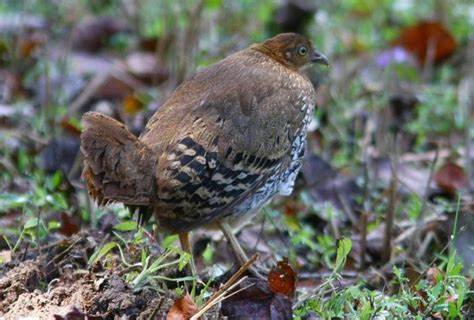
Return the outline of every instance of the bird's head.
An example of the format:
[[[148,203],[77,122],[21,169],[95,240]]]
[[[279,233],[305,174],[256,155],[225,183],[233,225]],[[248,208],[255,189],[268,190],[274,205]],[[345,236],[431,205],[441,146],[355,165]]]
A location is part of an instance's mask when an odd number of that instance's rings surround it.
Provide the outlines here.
[[[302,70],[315,63],[322,64],[328,66],[328,61],[325,56],[314,49],[311,42],[305,37],[299,34],[293,33],[282,33],[261,43],[254,45],[253,48],[266,54],[267,54],[277,61],[290,68],[296,70]]]

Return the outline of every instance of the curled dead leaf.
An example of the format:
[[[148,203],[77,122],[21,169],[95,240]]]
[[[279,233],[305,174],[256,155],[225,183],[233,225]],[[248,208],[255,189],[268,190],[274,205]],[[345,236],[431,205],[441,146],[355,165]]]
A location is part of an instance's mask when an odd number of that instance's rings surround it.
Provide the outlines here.
[[[394,43],[396,45],[400,45],[415,55],[420,63],[424,64],[427,59],[432,57],[434,63],[439,63],[451,54],[453,53],[457,46],[456,41],[440,22],[436,21],[422,21],[414,25],[403,30],[398,38]]]
[[[284,207],[284,214],[287,216],[296,216],[297,214],[305,209],[305,207],[304,205],[293,200],[289,200],[285,202]]]
[[[194,301],[190,295],[186,294],[183,298],[177,299],[169,311],[167,315],[167,320],[183,320],[188,319],[198,312],[198,309]]]
[[[462,167],[453,162],[448,161],[439,168],[435,174],[434,180],[441,190],[449,194],[454,194],[461,189],[467,187],[468,183],[467,175]]]
[[[275,293],[270,289],[267,281],[253,278],[250,278],[243,281],[239,286],[239,290],[222,301],[222,305],[221,314],[229,319],[292,319],[292,299],[283,294]]]
[[[62,212],[60,216],[61,220],[61,226],[59,229],[59,233],[61,234],[69,237],[79,232],[80,228],[78,224],[74,223],[67,213],[63,212]]]
[[[296,273],[293,269],[289,264],[287,258],[282,259],[284,260],[278,262],[277,266],[273,268],[269,273],[268,278],[268,284],[271,290],[275,293],[280,293],[285,295],[289,297],[292,297],[294,293],[296,285]]]

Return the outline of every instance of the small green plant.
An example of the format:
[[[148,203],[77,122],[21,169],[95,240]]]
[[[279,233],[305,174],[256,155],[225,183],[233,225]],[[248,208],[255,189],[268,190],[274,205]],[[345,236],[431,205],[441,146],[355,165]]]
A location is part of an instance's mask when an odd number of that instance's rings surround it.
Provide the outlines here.
[[[319,292],[295,309],[295,319],[304,319],[303,317],[312,312],[316,313],[324,319],[330,319],[334,317],[340,317],[343,313],[345,302],[346,300],[343,295],[334,295],[335,289],[334,282],[338,281],[340,277],[338,273],[341,271],[345,264],[347,257],[351,250],[352,246],[352,242],[349,238],[344,238],[339,241],[336,252],[336,256],[333,271],[326,281],[319,285],[313,292]],[[324,297],[328,292],[333,292],[333,299],[326,302],[324,302]],[[350,288],[354,290],[355,286]]]
[[[195,281],[195,277],[191,276],[176,278],[172,278],[158,274],[171,268],[177,268],[180,272],[191,262],[191,255],[179,249],[170,243],[165,248],[164,252],[158,255],[151,254],[148,246],[145,241],[144,232],[142,228],[138,229],[130,240],[126,240],[120,233],[137,230],[137,224],[133,221],[125,221],[114,226],[114,234],[119,241],[111,241],[106,243],[91,255],[88,262],[90,265],[103,261],[107,266],[107,262],[113,255],[113,250],[117,250],[122,264],[125,269],[130,271],[125,273],[125,279],[133,285],[135,292],[147,287],[151,287],[160,291],[160,282],[167,281],[181,282],[190,281]],[[140,248],[138,254],[132,254],[136,248]]]
[[[468,280],[461,274],[462,266],[458,261],[454,251],[447,257],[447,261],[440,265],[444,265],[444,270],[434,267],[428,269],[424,275],[414,285],[410,282],[403,269],[396,266],[392,269],[394,277],[390,286],[400,288],[392,294],[377,290],[368,289],[363,281],[340,290],[336,290],[334,284],[338,279],[338,271],[343,265],[350,248],[348,241],[341,241],[338,247],[335,267],[331,276],[315,290],[316,294],[297,307],[295,311],[295,319],[302,319],[310,313],[314,313],[322,319],[342,318],[371,319],[379,317],[385,319],[424,319],[431,318],[454,319],[464,319],[463,310],[466,306],[466,301],[472,298],[472,293],[469,289]]]

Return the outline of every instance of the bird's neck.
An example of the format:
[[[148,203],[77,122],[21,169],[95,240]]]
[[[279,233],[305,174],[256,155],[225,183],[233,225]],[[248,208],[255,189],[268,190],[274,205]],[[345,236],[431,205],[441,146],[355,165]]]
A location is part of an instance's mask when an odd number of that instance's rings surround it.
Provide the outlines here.
[[[257,51],[266,55],[277,62],[281,64],[289,69],[296,71],[299,71],[293,67],[284,57],[279,54],[274,50],[273,50],[264,44],[260,43],[250,45],[250,49]]]

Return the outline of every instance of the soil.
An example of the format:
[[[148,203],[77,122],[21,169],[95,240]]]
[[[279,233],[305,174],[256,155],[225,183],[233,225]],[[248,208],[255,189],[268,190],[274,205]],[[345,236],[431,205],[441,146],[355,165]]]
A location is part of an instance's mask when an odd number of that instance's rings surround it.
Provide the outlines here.
[[[87,269],[87,254],[97,246],[97,239],[88,234],[82,233],[67,240],[63,240],[45,248],[39,253],[22,254],[27,258],[23,261],[12,261],[4,265],[0,270],[0,319],[87,319],[105,319],[164,319],[175,298],[172,293],[173,289],[164,295],[150,289],[144,289],[138,292],[134,292],[132,287],[126,282],[113,267],[104,269],[99,266]]]
[[[188,312],[195,313],[195,305],[175,311],[178,299],[175,282],[162,282],[136,291],[128,281],[136,276],[137,270],[124,264],[119,254],[114,251],[100,259],[101,263],[89,264],[89,258],[107,243],[118,240],[109,232],[84,230],[70,237],[66,237],[52,233],[44,242],[49,244],[36,248],[25,244],[21,249],[16,250],[10,262],[0,264],[0,320],[35,319],[75,320],[96,319],[168,319],[171,313],[175,316],[170,319],[185,319]],[[292,295],[271,289],[267,280],[262,280],[249,276],[219,303],[206,312],[204,319],[220,319],[224,316],[230,319],[292,319]],[[210,282],[205,280],[196,287],[198,296],[201,289],[207,288],[205,294],[215,293],[238,270],[234,267]],[[154,260],[162,251],[157,241],[151,239],[147,243],[148,253]],[[126,261],[138,261],[132,257],[140,256],[141,250],[131,245],[123,252]],[[178,278],[184,275],[175,267],[159,271],[167,278]],[[230,260],[223,249],[218,249],[224,261]],[[197,266],[204,264],[199,255],[195,255]],[[203,287],[206,282],[209,286]]]

